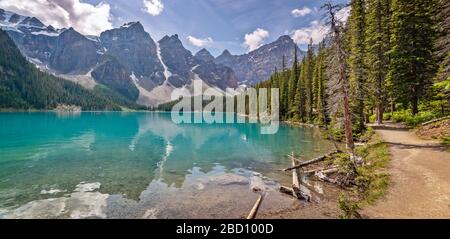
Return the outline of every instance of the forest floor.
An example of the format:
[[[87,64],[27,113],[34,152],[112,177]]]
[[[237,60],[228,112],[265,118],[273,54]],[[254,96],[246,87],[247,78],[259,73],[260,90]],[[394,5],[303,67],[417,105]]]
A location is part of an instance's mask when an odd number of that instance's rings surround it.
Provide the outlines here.
[[[450,218],[450,152],[448,147],[442,145],[436,140],[425,140],[421,139],[412,132],[398,124],[388,123],[382,126],[372,126],[375,130],[389,146],[391,157],[391,161],[387,170],[390,175],[390,186],[385,196],[374,204],[363,209],[361,213],[364,217],[373,218]]]

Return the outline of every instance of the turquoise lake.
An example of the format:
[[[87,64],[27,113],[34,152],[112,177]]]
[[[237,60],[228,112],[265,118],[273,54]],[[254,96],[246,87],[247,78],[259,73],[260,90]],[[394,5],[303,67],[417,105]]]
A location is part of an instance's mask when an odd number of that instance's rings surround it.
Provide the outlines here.
[[[322,139],[322,134],[318,129],[294,127],[281,123],[278,133],[273,135],[261,135],[259,124],[174,124],[169,113],[93,113],[85,112],[75,115],[43,112],[39,113],[0,113],[0,217],[7,218],[231,218],[240,217],[250,209],[257,195],[250,190],[256,186],[272,192],[265,205],[267,212],[281,210],[292,205],[292,201],[275,193],[276,187],[283,183],[289,185],[290,176],[280,170],[291,165],[287,155],[293,152],[305,159],[320,155],[333,149],[331,143]]]

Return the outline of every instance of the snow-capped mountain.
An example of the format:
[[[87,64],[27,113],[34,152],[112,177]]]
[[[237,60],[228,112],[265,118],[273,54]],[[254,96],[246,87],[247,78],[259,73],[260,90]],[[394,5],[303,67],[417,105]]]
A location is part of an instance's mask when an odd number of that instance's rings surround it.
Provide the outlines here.
[[[284,55],[286,67],[289,67],[293,64],[295,47],[298,52],[297,56],[300,61],[305,56],[305,52],[301,51],[290,36],[285,35],[280,37],[274,42],[262,46],[255,50],[243,55],[232,55],[227,49],[219,56],[215,59],[215,63],[227,66],[233,69],[240,84],[252,85],[267,79],[272,75],[275,69],[281,70],[283,66],[282,60]]]
[[[85,87],[92,89],[99,84],[105,86],[128,99],[147,106],[153,106],[170,101],[172,92],[176,91],[184,94],[192,92],[194,82],[202,82],[206,89],[213,89],[218,92],[223,92],[227,88],[236,88],[242,84],[252,84],[267,79],[276,67],[281,68],[281,59],[284,54],[288,63],[292,62],[293,48],[293,41],[288,37],[282,37],[276,42],[262,47],[248,54],[241,56],[233,56],[227,51],[216,59],[204,48],[194,55],[185,48],[177,35],[166,36],[156,43],[139,22],[130,22],[118,28],[105,31],[98,36],[86,36],[79,33],[74,28],[64,29],[56,29],[51,26],[46,26],[37,18],[23,16],[0,9],[0,27],[8,33],[18,46],[24,56],[43,70],[66,79],[76,82]]]

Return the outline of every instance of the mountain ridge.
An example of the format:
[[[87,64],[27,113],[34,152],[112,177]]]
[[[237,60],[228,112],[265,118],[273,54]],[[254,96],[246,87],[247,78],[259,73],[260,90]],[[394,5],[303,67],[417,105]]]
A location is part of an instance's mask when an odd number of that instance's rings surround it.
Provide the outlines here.
[[[228,50],[224,50],[222,54],[215,58],[216,63],[225,65],[233,69],[235,72],[240,84],[253,85],[268,79],[273,74],[276,69],[281,69],[283,66],[282,58],[284,57],[286,61],[285,64],[288,66],[292,65],[294,61],[294,54],[295,48],[297,48],[298,56],[297,55],[299,61],[307,54],[298,47],[290,36],[283,35],[273,42],[262,46],[250,52],[240,55],[232,55]]]
[[[185,88],[191,85],[193,81],[200,80],[210,87],[217,88],[223,91],[227,88],[236,88],[240,85],[252,85],[267,79],[276,67],[281,68],[281,62],[275,63],[275,59],[279,60],[285,54],[288,64],[293,61],[293,40],[287,35],[284,43],[279,41],[265,45],[247,54],[235,56],[227,50],[220,56],[215,58],[205,48],[194,54],[184,47],[178,35],[164,36],[160,41],[155,41],[139,21],[127,23],[117,28],[104,31],[98,36],[84,36],[72,28],[66,29],[56,29],[51,26],[45,26],[37,18],[18,15],[14,13],[0,10],[0,27],[8,32],[18,46],[23,55],[39,67],[48,72],[83,85],[91,86],[96,84],[100,84],[132,101],[138,101],[148,106],[154,106],[161,103],[170,98],[169,93],[175,89]],[[230,57],[230,61],[220,59]],[[111,66],[122,68],[118,70]],[[105,55],[111,56],[114,58],[105,57]],[[138,91],[140,96],[135,97]],[[290,45],[281,46],[286,43]]]
[[[122,110],[119,106],[97,94],[93,91],[88,90],[72,82],[57,78],[39,70],[31,63],[26,60],[22,55],[13,41],[6,32],[0,29],[0,109],[53,109],[62,104],[79,106],[84,110]]]

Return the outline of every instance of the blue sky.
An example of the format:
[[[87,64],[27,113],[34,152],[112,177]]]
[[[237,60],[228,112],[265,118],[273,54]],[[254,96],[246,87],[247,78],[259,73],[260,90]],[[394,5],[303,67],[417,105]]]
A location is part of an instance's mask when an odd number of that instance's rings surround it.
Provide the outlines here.
[[[234,54],[241,54],[256,48],[262,44],[272,42],[282,35],[287,34],[293,36],[295,41],[303,48],[311,36],[317,42],[325,32],[320,22],[323,14],[319,8],[326,0],[125,0],[41,0],[42,4],[34,0],[1,0],[0,7],[9,10],[13,10],[23,14],[31,14],[39,17],[46,23],[60,26],[73,25],[75,29],[85,34],[96,33],[111,27],[118,27],[129,21],[140,21],[156,42],[166,35],[178,34],[186,47],[194,53],[204,47],[216,55],[220,54],[224,49],[228,49]],[[350,0],[333,0],[334,3],[346,3]],[[37,13],[35,9],[41,9]],[[52,9],[47,11],[42,9]]]
[[[213,42],[204,46],[215,55],[220,54],[224,49],[228,49],[234,54],[241,54],[249,50],[243,43],[246,34],[252,33],[258,28],[266,30],[269,34],[263,41],[267,43],[275,40],[280,36],[298,29],[309,27],[311,22],[322,19],[320,8],[324,1],[317,0],[161,0],[164,7],[159,15],[154,16],[144,11],[142,0],[131,0],[127,1],[115,0],[107,0],[112,6],[112,15],[117,16],[114,20],[114,25],[118,26],[128,21],[140,21],[153,38],[160,39],[165,35],[178,34],[186,47],[194,52],[202,48],[192,45],[188,40],[189,36],[201,39],[211,38]],[[306,7],[312,10],[308,15],[295,17],[292,11],[296,9],[303,9]],[[347,3],[347,0],[334,1],[337,2]],[[90,0],[94,3],[98,3],[98,1]]]

